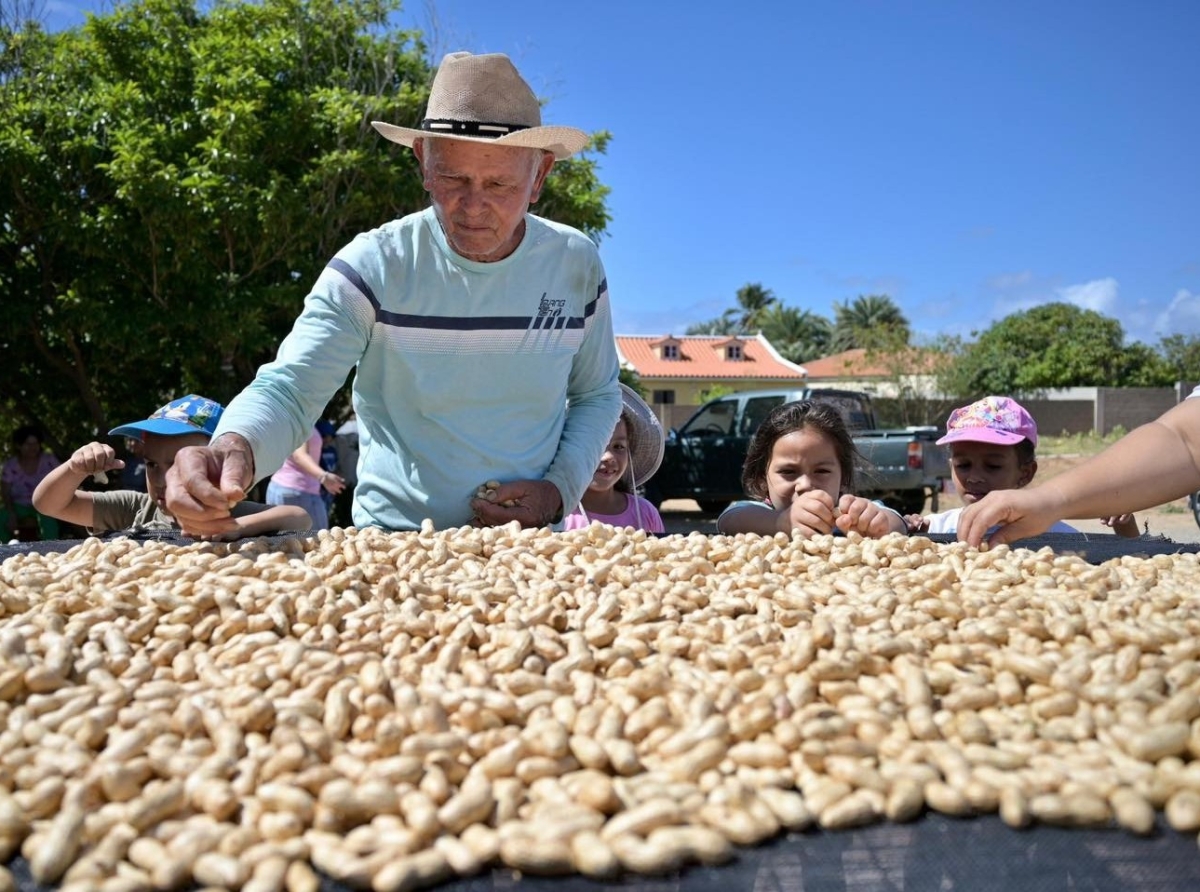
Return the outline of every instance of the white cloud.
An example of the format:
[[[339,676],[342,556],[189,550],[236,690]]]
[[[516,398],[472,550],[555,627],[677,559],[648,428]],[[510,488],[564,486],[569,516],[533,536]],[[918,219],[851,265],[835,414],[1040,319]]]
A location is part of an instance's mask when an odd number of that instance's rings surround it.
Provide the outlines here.
[[[1116,310],[1119,287],[1115,278],[1108,277],[1076,285],[1070,285],[1057,289],[1056,293],[1059,299],[1085,309],[1112,316]]]
[[[1152,331],[1157,339],[1171,334],[1200,335],[1200,294],[1193,293],[1186,289],[1180,289],[1165,309],[1155,317]]]

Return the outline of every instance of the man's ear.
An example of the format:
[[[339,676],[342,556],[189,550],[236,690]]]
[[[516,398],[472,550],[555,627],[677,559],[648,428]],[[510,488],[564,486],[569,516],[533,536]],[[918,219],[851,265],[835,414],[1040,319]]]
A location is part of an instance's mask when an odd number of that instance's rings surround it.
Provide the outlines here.
[[[1020,472],[1018,487],[1020,488],[1029,484],[1036,474],[1038,465],[1036,459],[1023,465],[1019,468]]]
[[[421,175],[423,187],[426,185],[425,165],[426,153],[423,139],[418,138],[414,140],[411,148],[417,160],[419,170]]]
[[[542,156],[539,160],[534,183],[531,193],[530,204],[536,203],[539,199],[546,179],[556,160],[553,154],[548,152],[543,152]]]

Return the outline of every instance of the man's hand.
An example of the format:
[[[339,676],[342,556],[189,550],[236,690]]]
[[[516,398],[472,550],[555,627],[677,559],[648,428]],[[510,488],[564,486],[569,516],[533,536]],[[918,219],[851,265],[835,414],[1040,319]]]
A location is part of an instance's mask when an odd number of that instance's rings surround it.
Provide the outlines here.
[[[225,434],[206,447],[186,447],[177,453],[174,464],[166,476],[166,509],[176,518],[185,534],[196,537],[212,537],[231,532],[236,526],[230,514],[230,508],[247,497],[245,491],[253,481],[254,458],[249,443],[238,434]]]
[[[481,527],[504,525],[516,519],[524,528],[541,527],[549,525],[561,516],[563,506],[561,494],[555,485],[543,480],[521,480],[496,484],[494,480],[482,485],[470,503],[474,516],[473,525]]]

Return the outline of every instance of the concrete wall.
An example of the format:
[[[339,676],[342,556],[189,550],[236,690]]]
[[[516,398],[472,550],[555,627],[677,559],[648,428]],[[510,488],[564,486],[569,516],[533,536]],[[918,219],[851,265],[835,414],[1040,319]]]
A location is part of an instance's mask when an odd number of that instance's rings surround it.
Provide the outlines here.
[[[1107,435],[1119,427],[1127,432],[1157,418],[1188,395],[1193,387],[1189,384],[1183,383],[1175,387],[1159,388],[1073,388],[1068,391],[1048,392],[1045,399],[1021,401],[1037,421],[1041,432],[1050,435],[1096,432]]]

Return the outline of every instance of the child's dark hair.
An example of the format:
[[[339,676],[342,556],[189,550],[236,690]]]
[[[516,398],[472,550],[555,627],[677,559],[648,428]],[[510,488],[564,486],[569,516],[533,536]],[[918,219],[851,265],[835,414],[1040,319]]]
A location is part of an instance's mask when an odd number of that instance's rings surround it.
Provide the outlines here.
[[[1036,457],[1034,444],[1026,438],[1013,445],[1019,466],[1024,467],[1034,462]]]
[[[633,495],[635,488],[633,478],[633,457],[636,453],[637,447],[635,423],[628,409],[623,406],[618,421],[625,424],[628,448],[627,453],[629,461],[626,472],[618,480],[614,485],[614,489],[625,494]]]
[[[743,467],[742,482],[745,492],[753,498],[768,499],[767,472],[774,445],[781,437],[805,428],[811,428],[824,434],[833,441],[837,457],[841,466],[841,493],[852,492],[855,462],[858,454],[849,431],[838,409],[831,404],[810,400],[801,400],[776,407],[765,418],[752,436]]]

